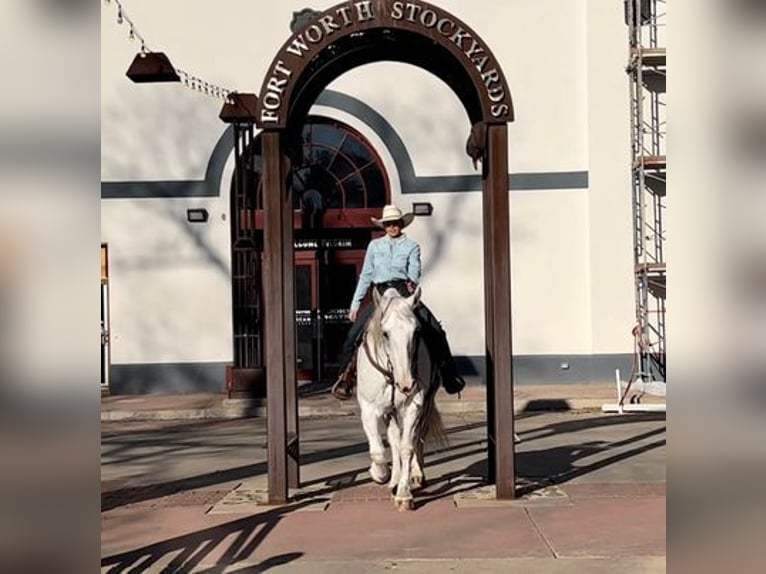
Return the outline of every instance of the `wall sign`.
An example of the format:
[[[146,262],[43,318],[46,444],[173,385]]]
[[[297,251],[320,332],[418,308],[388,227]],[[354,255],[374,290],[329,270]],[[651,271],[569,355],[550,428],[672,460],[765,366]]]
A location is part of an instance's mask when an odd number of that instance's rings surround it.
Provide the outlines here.
[[[485,120],[512,121],[513,113],[509,90],[501,69],[488,47],[469,27],[444,10],[424,2],[400,0],[357,0],[340,4],[317,15],[288,39],[275,58],[261,89],[259,101],[259,127],[285,127],[290,97],[303,70],[313,58],[331,43],[351,34],[378,28],[401,28],[426,36],[452,52],[470,72],[475,85],[480,89]]]

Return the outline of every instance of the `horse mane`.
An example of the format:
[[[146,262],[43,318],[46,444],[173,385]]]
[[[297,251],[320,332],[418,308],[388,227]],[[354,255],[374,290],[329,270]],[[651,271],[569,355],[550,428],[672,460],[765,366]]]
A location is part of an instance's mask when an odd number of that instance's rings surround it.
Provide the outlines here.
[[[367,335],[371,338],[373,343],[377,345],[382,342],[383,337],[382,324],[383,316],[397,299],[404,301],[405,298],[394,288],[388,288],[381,297],[368,323],[366,330]],[[400,313],[406,308],[411,313],[410,307],[404,306],[397,306],[393,310]]]
[[[395,295],[401,297],[397,291],[391,288],[390,287],[382,296],[367,324],[366,333],[372,340],[375,346],[382,341],[382,319],[384,314],[388,307],[391,300]]]

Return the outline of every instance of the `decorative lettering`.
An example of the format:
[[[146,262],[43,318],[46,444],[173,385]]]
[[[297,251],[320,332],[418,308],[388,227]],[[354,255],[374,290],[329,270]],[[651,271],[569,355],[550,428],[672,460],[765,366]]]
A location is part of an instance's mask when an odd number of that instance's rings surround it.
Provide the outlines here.
[[[463,27],[458,27],[458,30],[451,36],[450,40],[458,46],[461,50],[463,49],[462,45],[462,41],[465,39],[470,38],[470,34],[461,28]]]
[[[416,21],[417,14],[422,10],[422,6],[412,3],[408,3],[406,7],[408,9],[409,15],[407,18],[408,21],[415,23]]]
[[[313,24],[307,28],[305,32],[305,38],[310,42],[314,44],[318,43],[322,40],[323,34],[321,29],[317,24]]]
[[[267,92],[262,98],[263,105],[266,109],[273,110],[279,109],[281,105],[281,99],[279,95],[271,91],[267,91]]]
[[[273,111],[263,109],[261,115],[261,121],[264,123],[271,123],[279,121],[279,116]]]
[[[505,98],[505,92],[502,85],[494,88],[488,91],[488,97],[493,103],[497,103],[501,101]]]
[[[299,33],[293,40],[290,46],[286,47],[286,51],[299,57],[302,57],[304,52],[308,51],[308,46],[303,39],[303,35]]]
[[[283,91],[284,87],[287,83],[288,79],[278,79],[273,76],[269,78],[267,86],[267,90],[276,92],[280,95]]]
[[[336,24],[334,19],[331,15],[327,15],[320,18],[320,22],[324,28],[325,32],[327,35],[331,34],[334,30],[340,29],[340,25]]]
[[[420,17],[420,21],[423,26],[427,28],[431,28],[435,26],[438,20],[438,16],[436,14],[433,10],[428,9],[423,11]]]
[[[481,45],[474,39],[472,39],[472,44],[470,48],[465,53],[467,57],[473,61],[474,56],[480,53],[484,53],[485,51]]]
[[[403,17],[403,13],[404,3],[399,1],[393,2],[391,16],[393,20],[401,20]]]
[[[363,22],[369,20],[371,20],[375,18],[371,3],[371,0],[365,0],[361,2],[357,2],[353,5],[356,7],[359,22]]]
[[[507,104],[496,104],[491,107],[490,113],[494,117],[500,117],[508,113],[511,110]]]
[[[484,72],[483,71],[489,60],[489,56],[485,56],[477,60],[472,60],[472,61],[480,72]]]
[[[445,25],[450,25],[454,30],[455,24],[452,20],[446,18],[442,18],[437,24],[436,28],[443,36],[448,36],[453,32],[445,30]]]
[[[339,30],[375,20],[377,16],[376,11],[386,5],[390,11],[388,16],[392,22],[398,22],[409,29],[418,28],[425,30],[436,29],[443,38],[442,42],[450,41],[462,52],[463,64],[474,66],[486,87],[484,101],[489,103],[490,114],[494,117],[502,117],[510,112],[510,105],[505,102],[508,96],[507,90],[496,62],[482,42],[439,8],[422,4],[414,0],[356,0],[335,8],[332,13],[317,14],[304,30],[290,39],[284,49],[283,58],[277,61],[266,83],[260,104],[262,123],[285,122],[283,107],[286,100],[285,94],[289,91],[293,72],[284,61],[302,67],[294,61],[293,57],[309,59],[314,56],[313,52]]]
[[[483,74],[481,76],[484,81],[488,89],[492,83],[500,81],[500,76],[496,69],[493,69],[488,72]]]
[[[344,26],[350,26],[352,23],[352,21],[348,14],[350,7],[344,6],[337,9],[336,13],[340,14],[343,19]]]
[[[283,61],[282,60],[278,60],[275,66],[275,71],[285,76],[289,77],[292,75],[292,71],[285,67],[285,65]]]

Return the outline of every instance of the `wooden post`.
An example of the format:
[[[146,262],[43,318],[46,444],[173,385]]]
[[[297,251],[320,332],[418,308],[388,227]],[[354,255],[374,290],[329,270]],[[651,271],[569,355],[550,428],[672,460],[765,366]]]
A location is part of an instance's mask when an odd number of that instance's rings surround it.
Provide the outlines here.
[[[268,447],[267,459],[268,479],[268,500],[270,504],[281,504],[286,502],[288,497],[287,462],[286,379],[286,362],[285,335],[290,322],[286,320],[285,300],[283,295],[285,286],[284,253],[286,249],[283,212],[285,192],[285,182],[282,171],[280,144],[280,132],[262,132],[264,224],[264,244],[265,266],[263,279],[265,312],[265,346],[267,382],[267,417]],[[292,253],[292,242],[289,247]]]
[[[282,252],[282,267],[283,279],[282,294],[284,318],[284,375],[286,410],[287,454],[287,480],[288,488],[298,489],[300,484],[299,467],[299,427],[296,366],[297,366],[295,310],[295,291],[294,234],[292,186],[286,182],[291,169],[287,156],[281,155],[280,174],[283,192],[281,206],[283,247]]]
[[[496,485],[496,496],[500,499],[515,498],[515,463],[512,355],[510,260],[510,239],[507,124],[489,124],[487,131],[487,149],[486,156],[489,168],[483,183],[484,232],[485,242],[485,310],[487,353],[487,400],[490,474]]]

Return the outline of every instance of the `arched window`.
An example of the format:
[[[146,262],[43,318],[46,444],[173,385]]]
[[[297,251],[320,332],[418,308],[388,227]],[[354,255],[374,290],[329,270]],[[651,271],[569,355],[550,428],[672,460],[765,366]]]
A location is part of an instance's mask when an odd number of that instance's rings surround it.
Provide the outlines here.
[[[372,210],[375,214],[388,202],[390,185],[387,174],[380,158],[368,140],[356,130],[339,121],[310,115],[303,129],[301,139],[303,155],[301,164],[294,167],[292,174],[293,195],[296,210],[308,207],[330,214],[334,211],[359,210]],[[248,188],[255,188],[255,193],[249,196],[255,199],[255,205],[248,201],[249,205],[257,210],[263,210],[261,167],[261,140],[258,136],[253,143],[253,154],[248,166]]]
[[[294,182],[296,192],[300,190],[302,185],[308,185],[304,189],[315,188],[322,194],[325,209],[356,209],[379,208],[385,205],[388,191],[388,180],[380,159],[366,138],[348,126],[336,121],[317,118],[310,118],[302,131],[304,164],[296,172],[295,179],[299,179],[305,174],[308,180]]]

